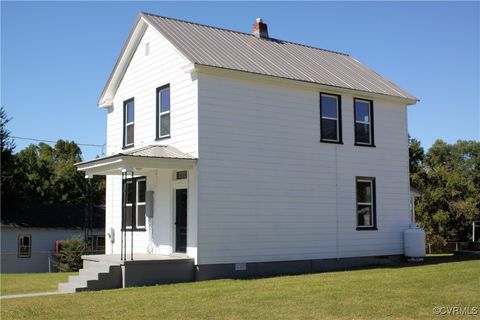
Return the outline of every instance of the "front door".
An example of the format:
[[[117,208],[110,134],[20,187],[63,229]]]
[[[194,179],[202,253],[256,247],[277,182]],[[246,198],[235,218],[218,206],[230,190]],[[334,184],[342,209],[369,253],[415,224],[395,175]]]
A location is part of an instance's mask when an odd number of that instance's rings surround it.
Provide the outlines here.
[[[177,252],[186,253],[187,241],[187,189],[175,189],[176,193],[176,197],[175,228],[175,251]]]

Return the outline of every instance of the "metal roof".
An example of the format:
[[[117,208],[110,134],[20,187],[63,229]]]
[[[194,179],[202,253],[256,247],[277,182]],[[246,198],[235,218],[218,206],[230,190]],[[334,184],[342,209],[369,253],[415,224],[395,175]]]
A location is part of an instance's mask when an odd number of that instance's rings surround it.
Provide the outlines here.
[[[166,158],[175,159],[194,159],[196,158],[175,148],[169,145],[150,145],[152,146],[143,147],[138,149],[120,153],[117,155],[124,155],[144,157]]]
[[[331,51],[271,38],[259,38],[253,35],[151,14],[147,13],[139,14],[166,38],[190,61],[197,64],[241,71],[344,88],[414,100],[418,100],[414,96],[361,63],[347,54]]]
[[[108,159],[119,158],[123,156],[132,157],[145,157],[149,158],[170,159],[190,159],[195,160],[196,158],[189,154],[183,152],[169,145],[152,145],[143,147],[136,149],[125,151],[108,156],[103,157],[91,160],[83,161],[74,165],[82,169],[83,166],[101,162]]]

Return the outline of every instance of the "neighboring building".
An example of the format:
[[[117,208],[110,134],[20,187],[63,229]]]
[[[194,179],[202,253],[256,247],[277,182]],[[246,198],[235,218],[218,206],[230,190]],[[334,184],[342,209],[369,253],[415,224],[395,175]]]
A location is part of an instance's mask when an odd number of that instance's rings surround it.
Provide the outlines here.
[[[254,24],[254,35],[149,14],[141,12],[100,98],[99,106],[107,111],[107,157],[77,164],[89,176],[106,174],[106,230],[111,239],[106,254],[134,253],[141,254],[183,255],[194,259],[195,279],[241,276],[268,263],[269,268],[293,272],[309,270],[326,259],[340,262],[347,258],[369,258],[404,254],[403,234],[411,222],[407,117],[407,106],[418,102],[414,96],[348,55],[276,39],[269,38],[266,24],[259,20]]]
[[[31,208],[29,213],[24,212],[5,219],[2,214],[1,233],[1,273],[49,272],[56,270],[55,259],[56,241],[73,238],[89,239],[88,253],[105,253],[105,210],[103,206],[93,207],[91,213],[86,215],[84,206],[52,205],[42,206]]]

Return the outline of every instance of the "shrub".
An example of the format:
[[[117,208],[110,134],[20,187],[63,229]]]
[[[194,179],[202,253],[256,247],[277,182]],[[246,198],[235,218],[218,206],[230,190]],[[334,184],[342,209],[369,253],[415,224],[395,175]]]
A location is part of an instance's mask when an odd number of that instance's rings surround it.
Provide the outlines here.
[[[83,240],[76,238],[71,238],[71,239],[60,241],[60,248],[57,257],[57,267],[58,271],[63,272],[75,272],[79,270],[82,266],[82,262],[81,255],[84,253],[85,247]]]

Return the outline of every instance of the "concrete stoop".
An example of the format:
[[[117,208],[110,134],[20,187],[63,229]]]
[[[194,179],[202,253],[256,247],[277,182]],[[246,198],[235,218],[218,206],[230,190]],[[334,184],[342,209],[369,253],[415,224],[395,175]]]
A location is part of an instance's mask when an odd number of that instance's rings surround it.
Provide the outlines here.
[[[192,258],[158,255],[152,255],[136,254],[136,260],[121,260],[119,255],[100,255],[82,256],[83,262],[83,267],[77,276],[70,276],[68,283],[60,283],[58,287],[58,291],[64,293],[110,289],[130,287],[194,281],[194,262]]]
[[[79,270],[79,276],[69,276],[69,281],[66,283],[60,283],[58,287],[58,291],[65,293],[108,289],[121,288],[122,286],[122,272],[120,263],[116,264],[101,262],[96,262],[84,260],[83,265],[83,269]]]

